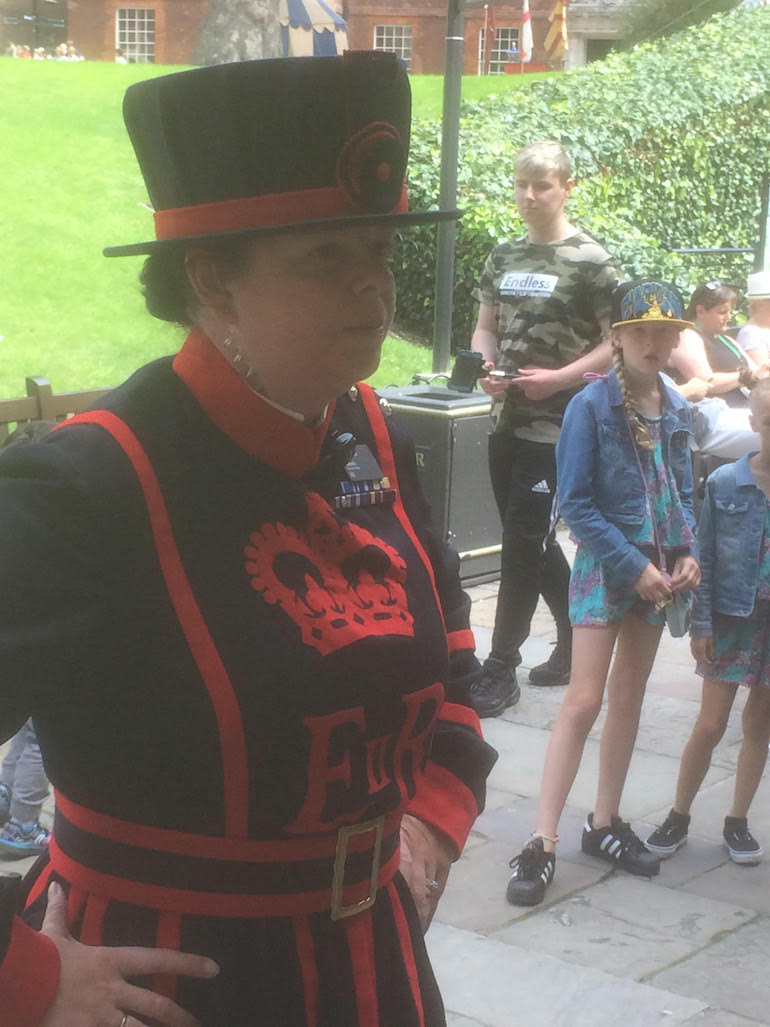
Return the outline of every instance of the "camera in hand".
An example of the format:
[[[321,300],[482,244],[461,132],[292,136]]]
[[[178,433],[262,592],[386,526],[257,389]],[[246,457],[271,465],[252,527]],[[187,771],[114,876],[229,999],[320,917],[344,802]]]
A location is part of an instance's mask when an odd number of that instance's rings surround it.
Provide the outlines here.
[[[479,378],[488,376],[494,380],[511,381],[516,377],[517,372],[512,370],[495,370],[487,371],[483,366],[485,357],[479,351],[459,350],[448,383],[448,388],[458,392],[469,393],[475,388]]]

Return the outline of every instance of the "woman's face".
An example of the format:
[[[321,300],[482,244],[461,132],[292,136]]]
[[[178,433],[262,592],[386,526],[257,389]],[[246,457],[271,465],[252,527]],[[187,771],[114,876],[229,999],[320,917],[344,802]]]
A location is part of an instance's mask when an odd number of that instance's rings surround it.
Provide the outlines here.
[[[379,364],[381,347],[393,318],[395,302],[394,280],[389,265],[395,233],[390,227],[368,226],[291,233],[257,241],[246,271],[227,285],[232,299],[231,335],[264,383],[269,398],[301,413],[316,412],[356,382],[371,375]]]
[[[640,375],[651,377],[656,375],[667,366],[672,352],[679,340],[680,326],[663,323],[640,323],[624,325],[615,330],[617,343],[622,350],[624,366]]]
[[[732,310],[732,303],[728,300],[709,308],[698,304],[696,308],[696,319],[698,326],[710,335],[715,335],[722,332],[726,329]]]

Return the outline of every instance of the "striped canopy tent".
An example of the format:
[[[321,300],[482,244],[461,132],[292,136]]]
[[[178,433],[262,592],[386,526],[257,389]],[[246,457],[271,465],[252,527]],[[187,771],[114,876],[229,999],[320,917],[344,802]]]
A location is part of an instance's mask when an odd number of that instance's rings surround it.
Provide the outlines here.
[[[348,48],[346,22],[323,0],[280,0],[280,20],[284,56],[296,57],[301,56],[336,56]]]

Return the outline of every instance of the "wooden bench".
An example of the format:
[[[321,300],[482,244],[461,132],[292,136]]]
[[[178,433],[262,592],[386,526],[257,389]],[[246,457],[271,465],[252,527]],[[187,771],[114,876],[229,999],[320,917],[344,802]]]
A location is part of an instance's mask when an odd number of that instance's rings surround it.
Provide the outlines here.
[[[34,421],[46,421],[57,422],[65,419],[88,408],[110,390],[106,388],[60,393],[54,393],[50,383],[46,378],[32,376],[26,379],[26,396],[0,400],[0,445],[16,427]]]

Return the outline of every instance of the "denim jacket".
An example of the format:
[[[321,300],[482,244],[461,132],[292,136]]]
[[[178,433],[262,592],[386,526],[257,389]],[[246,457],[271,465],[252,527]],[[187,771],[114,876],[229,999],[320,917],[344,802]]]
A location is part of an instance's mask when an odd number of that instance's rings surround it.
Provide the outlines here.
[[[588,546],[602,563],[608,585],[617,587],[634,582],[650,561],[626,536],[632,528],[642,523],[648,508],[648,499],[633,447],[617,378],[612,370],[606,380],[597,380],[586,386],[568,405],[556,450],[559,511],[575,538]],[[691,421],[689,405],[666,375],[660,375],[662,400],[662,434],[663,456],[676,481],[684,514],[693,531],[695,521],[692,504]]]
[[[695,595],[691,633],[692,637],[709,637],[713,635],[712,617],[714,612],[741,617],[749,617],[754,607],[758,582],[765,513],[765,494],[755,483],[749,464],[751,453],[734,463],[721,466],[709,476],[698,528],[701,583]]]

